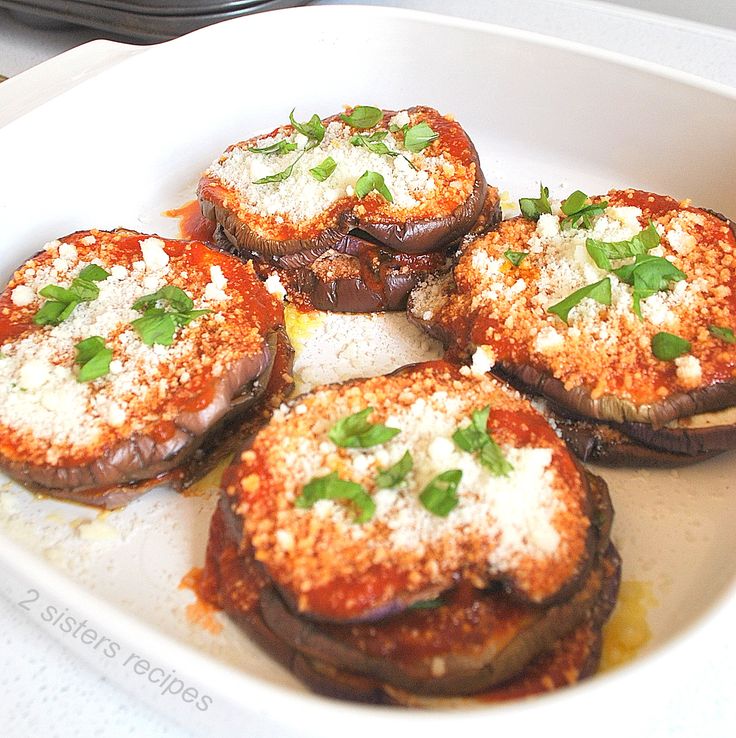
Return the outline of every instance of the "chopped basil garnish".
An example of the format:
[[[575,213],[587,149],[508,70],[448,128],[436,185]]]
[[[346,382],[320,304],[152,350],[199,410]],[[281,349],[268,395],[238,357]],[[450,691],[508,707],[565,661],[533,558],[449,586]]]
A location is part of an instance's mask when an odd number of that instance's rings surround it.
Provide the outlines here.
[[[690,342],[676,335],[666,332],[659,332],[652,337],[651,344],[652,351],[656,358],[665,361],[671,361],[680,356],[690,351],[691,347]]]
[[[320,164],[313,168],[309,169],[309,171],[313,178],[320,182],[326,180],[332,175],[338,165],[332,157],[327,156]]]
[[[365,448],[380,445],[390,440],[400,433],[400,429],[391,428],[381,424],[372,424],[366,419],[374,411],[371,406],[361,411],[341,419],[330,429],[328,436],[332,442],[339,446],[349,448]]]
[[[427,510],[440,517],[446,517],[458,504],[457,490],[462,477],[462,470],[448,470],[436,476],[424,489],[419,497],[422,504]]]
[[[636,315],[641,318],[640,302],[660,291],[669,290],[671,282],[676,282],[685,279],[686,275],[665,258],[646,254],[640,254],[635,257],[635,262],[612,271],[621,281],[634,287],[633,294],[633,309]]]
[[[660,243],[660,237],[651,220],[649,226],[628,241],[616,242],[605,242],[587,238],[586,243],[586,249],[593,260],[599,268],[612,271],[611,260],[617,260],[646,254]]]
[[[364,129],[370,129],[383,119],[383,112],[378,108],[370,106],[356,106],[349,116],[342,114],[341,117],[343,121],[353,128]]]
[[[611,305],[611,282],[608,276],[598,282],[580,288],[558,303],[546,309],[549,312],[557,315],[567,324],[569,312],[585,298],[590,298],[603,305]]]
[[[440,607],[445,604],[442,598],[437,598],[432,599],[420,600],[415,602],[409,605],[408,609],[413,609],[417,610],[426,609],[435,609]]]
[[[141,312],[156,306],[159,301],[163,301],[168,302],[175,311],[185,312],[193,309],[193,301],[181,288],[169,285],[165,285],[156,292],[141,297],[132,305],[133,309]]]
[[[565,200],[561,207],[562,211],[567,217],[562,220],[561,225],[563,229],[578,227],[581,221],[585,228],[592,228],[592,216],[602,214],[608,205],[608,201],[592,204],[587,204],[588,196],[580,190],[576,190]]]
[[[41,296],[49,298],[34,316],[33,321],[39,325],[58,325],[71,315],[76,306],[82,302],[91,302],[99,297],[99,287],[94,283],[106,280],[110,275],[107,271],[95,264],[89,264],[81,270],[79,274],[72,282],[69,288],[63,288],[56,285],[49,285],[38,291]]]
[[[300,160],[304,153],[303,151],[290,165],[283,170],[272,175],[269,175],[253,181],[253,184],[262,185],[260,184],[276,183],[284,181],[290,177],[297,162]]]
[[[736,336],[731,328],[727,327],[721,327],[709,324],[708,329],[711,335],[731,344],[736,344]]]
[[[304,150],[308,150],[319,145],[323,139],[325,134],[325,127],[317,114],[313,114],[310,120],[304,123],[297,122],[294,118],[294,108],[288,117],[293,128],[310,140]]]
[[[99,336],[93,336],[76,343],[75,347],[77,354],[74,362],[80,366],[80,368],[76,378],[78,382],[88,382],[108,374],[113,353],[111,349],[107,348],[103,338]]]
[[[404,144],[405,148],[414,153],[418,153],[428,146],[439,137],[438,133],[432,130],[430,126],[425,122],[421,122],[405,130],[404,137]]]
[[[535,221],[539,219],[540,215],[544,213],[548,214],[551,213],[551,207],[549,201],[549,189],[540,183],[540,198],[520,198],[519,203],[521,213],[527,218]]]
[[[285,140],[281,140],[264,147],[247,147],[250,152],[267,155],[271,155],[275,154],[280,155],[295,151],[297,147],[296,143],[289,142]]]
[[[385,183],[383,176],[379,173],[372,171],[365,171],[357,181],[355,187],[355,194],[361,199],[374,190],[384,197],[385,200],[392,203],[393,199],[392,195]]]
[[[359,484],[341,479],[335,471],[325,476],[314,478],[303,487],[301,495],[295,500],[295,505],[300,508],[310,508],[318,501],[324,499],[349,501],[356,508],[354,522],[361,523],[369,521],[374,515],[376,506],[373,500],[363,487]]]
[[[471,425],[458,429],[452,436],[454,442],[461,449],[469,453],[480,452],[479,459],[482,465],[489,469],[495,476],[507,476],[513,470],[513,466],[505,458],[500,448],[487,429],[488,420],[490,412],[490,405],[473,412],[471,416]]]
[[[133,309],[143,312],[143,317],[130,322],[146,345],[158,344],[163,345],[170,345],[177,328],[185,326],[197,318],[212,311],[207,309],[201,310],[193,310],[193,301],[183,290],[175,286],[166,285],[156,292],[139,298],[133,305]],[[168,302],[172,310],[168,310],[158,307],[158,302]]]
[[[518,267],[529,254],[528,252],[522,252],[510,250],[506,250],[504,253],[504,257],[514,266]]]
[[[381,471],[377,474],[375,482],[378,489],[395,487],[404,480],[413,467],[413,459],[408,449],[400,460],[390,467]]]
[[[350,143],[355,146],[360,146],[366,148],[373,153],[381,155],[395,156],[399,156],[399,152],[393,151],[382,141],[388,133],[384,131],[378,131],[368,136],[361,134],[356,134],[351,137]]]

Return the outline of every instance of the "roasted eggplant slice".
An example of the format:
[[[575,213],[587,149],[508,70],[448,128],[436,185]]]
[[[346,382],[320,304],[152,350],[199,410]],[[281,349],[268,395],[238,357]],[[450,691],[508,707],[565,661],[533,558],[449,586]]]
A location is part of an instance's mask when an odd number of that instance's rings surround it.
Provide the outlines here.
[[[280,304],[266,292],[250,266],[197,242],[167,240],[122,229],[78,232],[52,243],[17,270],[2,296],[2,392],[0,465],[9,475],[38,492],[105,507],[117,507],[164,480],[177,484],[191,476],[184,467],[194,464],[197,450],[246,420],[257,408],[273,378],[275,358],[280,355],[278,373],[288,375],[288,352],[277,350],[283,319]]]
[[[473,144],[460,125],[430,108],[418,106],[402,112],[372,110],[372,118],[357,125],[346,121],[357,109],[319,121],[314,117],[308,126],[283,125],[269,134],[232,145],[203,175],[198,189],[203,214],[223,226],[236,245],[266,258],[316,249],[321,252],[332,248],[353,231],[363,232],[385,246],[404,253],[424,253],[441,248],[466,234],[481,214],[486,194],[486,185]],[[358,184],[365,172],[372,175]]]
[[[465,245],[451,280],[429,280],[413,292],[408,305],[412,319],[443,339],[453,351],[467,357],[480,348],[486,359],[476,361],[526,392],[544,397],[568,417],[610,424],[616,433],[604,434],[619,448],[609,455],[600,432],[595,442],[604,462],[621,463],[624,446],[613,437],[622,432],[631,444],[666,452],[656,455],[664,464],[669,453],[695,461],[732,446],[729,428],[694,433],[689,428],[671,429],[671,423],[736,406],[736,317],[731,296],[736,288],[736,272],[729,266],[736,243],[733,225],[727,218],[665,196],[633,190],[617,190],[593,199],[578,198],[577,210],[563,202],[562,211],[536,213],[537,220],[522,216],[503,223],[498,230]],[[636,466],[646,455],[632,452],[630,462]]]
[[[481,589],[462,575],[459,582],[433,600],[424,600],[397,615],[384,617],[369,623],[327,623],[299,613],[282,598],[242,522],[245,506],[238,491],[228,487],[213,518],[201,594],[236,620],[263,648],[317,692],[344,699],[405,704],[444,705],[461,695],[484,701],[524,696],[580,680],[595,670],[599,653],[601,627],[615,603],[621,564],[609,538],[613,513],[605,482],[588,473],[593,564],[566,600],[542,607],[520,601],[499,582]],[[242,477],[246,487],[254,485],[252,477]],[[251,445],[241,456],[258,452]]]

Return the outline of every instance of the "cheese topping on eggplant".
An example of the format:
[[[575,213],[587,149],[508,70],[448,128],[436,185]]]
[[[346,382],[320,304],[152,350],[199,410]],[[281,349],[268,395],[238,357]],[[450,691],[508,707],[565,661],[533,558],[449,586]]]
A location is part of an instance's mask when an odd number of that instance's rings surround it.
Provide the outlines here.
[[[504,222],[498,230],[466,245],[453,275],[457,288],[453,294],[448,280],[429,284],[412,295],[414,315],[426,321],[438,323],[463,341],[488,347],[495,360],[511,366],[530,365],[561,380],[567,390],[584,386],[595,400],[608,394],[641,405],[657,403],[667,396],[735,378],[736,346],[712,334],[709,327],[736,328],[734,305],[736,238],[726,222],[712,214],[668,198],[634,190],[612,191],[605,198],[609,205],[602,214],[592,216],[590,228],[561,228],[562,214],[542,214],[537,222],[521,217]],[[611,261],[612,270],[599,268],[585,247],[589,238],[606,243],[628,241],[648,227],[651,221],[660,242],[646,253],[664,259],[686,276],[639,299],[640,316],[635,313],[635,288],[612,271],[635,261],[631,258]],[[576,291],[606,279],[610,280],[610,303],[584,296],[569,311],[566,321],[549,310]],[[662,331],[688,341],[691,347],[672,361],[655,357],[651,339]],[[524,252],[525,257],[517,267],[505,256],[509,252]]]
[[[122,230],[81,232],[47,244],[41,252],[18,269],[0,299],[0,450],[5,457],[41,464],[66,464],[91,458],[119,440],[144,431],[164,440],[174,417],[204,401],[214,382],[234,362],[262,350],[265,331],[273,324],[279,307],[260,285],[251,267],[196,242],[170,241]],[[144,313],[133,307],[136,300],[168,286],[181,288],[193,301],[193,309],[209,311],[177,329],[171,345],[146,344],[131,324]],[[50,284],[68,290],[88,265],[100,266],[109,275],[95,283],[100,294],[93,300],[81,302],[57,325],[38,325],[33,318],[48,300],[38,293]],[[90,381],[80,381],[75,347],[86,338],[98,336],[113,353],[106,374]]]
[[[488,376],[471,380],[440,363],[437,368],[412,370],[401,374],[315,390],[289,406],[283,406],[242,456],[235,478],[230,477],[228,492],[241,498],[238,512],[244,516],[246,529],[257,556],[272,576],[292,590],[303,609],[319,608],[310,597],[346,578],[369,587],[364,578],[384,566],[392,572],[383,579],[412,591],[448,581],[460,570],[482,581],[508,577],[530,597],[541,599],[555,592],[577,570],[585,556],[588,529],[585,487],[562,442],[527,402]],[[490,405],[489,428],[510,468],[507,475],[492,472],[453,441],[453,432],[467,425],[473,412]],[[332,473],[362,486],[376,506],[369,520],[355,522],[355,509],[343,499],[321,499],[307,509],[295,504],[309,481]],[[401,430],[391,440],[369,448],[342,448],[329,439],[329,431],[340,419],[371,407],[370,422]],[[455,507],[445,516],[429,511],[420,500],[422,492],[438,475],[449,470],[462,471]],[[402,481],[380,490],[376,482],[377,474],[395,464],[409,450],[414,465]]]
[[[475,151],[459,124],[429,108],[418,107],[395,114],[385,113],[380,121],[369,129],[355,129],[336,116],[324,120],[325,132],[321,142],[311,141],[288,124],[265,136],[256,137],[233,145],[210,166],[200,182],[199,196],[226,208],[262,237],[278,239],[308,237],[325,228],[337,226],[338,212],[353,208],[357,215],[401,221],[448,216],[469,198],[476,178]],[[401,127],[415,125],[425,122],[440,136],[421,151],[413,152],[405,147]],[[367,171],[382,176],[392,202],[376,190],[360,198],[356,192],[357,182]],[[376,135],[382,136],[379,142],[389,153],[377,153],[374,147],[350,143],[357,136],[367,138]],[[264,149],[280,142],[293,145],[295,149],[281,154],[259,153],[249,149]],[[334,170],[324,179],[316,178],[311,171],[323,164],[329,156],[335,164]],[[258,183],[276,174],[280,181]],[[293,165],[289,176],[278,176]]]

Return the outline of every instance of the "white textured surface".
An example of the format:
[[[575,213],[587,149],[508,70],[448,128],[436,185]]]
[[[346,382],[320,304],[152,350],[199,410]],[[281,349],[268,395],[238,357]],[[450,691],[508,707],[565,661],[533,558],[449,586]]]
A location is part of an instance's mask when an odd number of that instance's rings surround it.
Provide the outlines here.
[[[64,648],[34,625],[16,603],[0,600],[0,733],[6,738],[26,738],[31,735],[115,738],[126,735],[159,738],[174,736],[182,738],[190,734],[164,721],[137,700],[130,698],[69,655]],[[601,3],[566,0],[519,0],[515,2],[488,0],[470,0],[447,3],[442,0],[396,0],[384,2],[374,0],[372,4],[393,5],[442,12],[543,32],[656,61],[736,86],[736,35],[731,32],[634,13]],[[0,10],[0,73],[15,74],[64,50],[95,37],[94,31],[80,30],[49,31],[28,29]],[[697,4],[702,14],[706,5],[712,6],[714,15],[697,15],[728,25],[728,7],[719,15],[719,8],[730,4],[713,2],[709,3],[677,3],[676,11]],[[665,6],[665,2],[636,3],[640,7]],[[733,727],[733,707],[728,712],[721,706],[723,716],[730,715]],[[628,521],[636,531],[636,520]]]

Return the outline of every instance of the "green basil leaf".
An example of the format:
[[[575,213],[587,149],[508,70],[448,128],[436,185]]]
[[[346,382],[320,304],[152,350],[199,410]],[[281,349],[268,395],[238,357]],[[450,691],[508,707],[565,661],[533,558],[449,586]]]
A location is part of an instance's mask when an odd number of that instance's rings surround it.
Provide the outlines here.
[[[598,282],[580,288],[558,303],[548,308],[547,311],[557,315],[566,323],[567,323],[570,310],[577,305],[585,298],[590,298],[603,305],[611,305],[611,282],[608,276]]]
[[[139,298],[133,305],[133,309],[143,312],[156,306],[159,301],[163,301],[168,302],[173,309],[180,312],[189,312],[193,307],[193,301],[181,288],[170,285],[165,285],[156,292]]]
[[[665,258],[645,254],[636,256],[635,262],[612,271],[621,281],[634,287],[633,294],[633,310],[638,317],[642,319],[640,304],[641,300],[645,299],[660,291],[670,290],[671,283],[686,279],[686,275]]]
[[[659,244],[660,240],[659,234],[650,220],[649,226],[638,234],[628,241],[616,242],[605,242],[592,239],[586,239],[586,249],[593,260],[599,268],[612,271],[611,260],[618,260],[645,254]]]
[[[297,150],[297,144],[285,140],[281,140],[264,147],[248,147],[249,152],[267,155],[282,155]]]
[[[313,114],[310,120],[304,123],[297,122],[294,118],[294,108],[289,115],[290,123],[297,131],[308,138],[312,145],[305,148],[314,148],[323,140],[325,133],[325,127],[317,114]]]
[[[390,467],[381,471],[377,474],[375,482],[378,489],[394,487],[404,480],[413,467],[413,459],[408,449],[399,461]]]
[[[63,288],[56,285],[47,285],[39,291],[40,295],[60,302],[67,303],[77,300],[77,295],[69,289]]]
[[[416,125],[409,128],[405,131],[404,140],[404,144],[405,148],[414,153],[420,152],[438,138],[439,134],[433,130],[426,122],[421,122]]]
[[[378,108],[370,106],[356,106],[349,116],[343,114],[340,116],[345,123],[354,128],[363,129],[370,129],[383,119],[383,112]]]
[[[419,497],[422,504],[427,510],[440,517],[446,517],[458,505],[459,501],[457,490],[462,477],[462,470],[448,470],[436,476],[423,490]]]
[[[435,609],[440,607],[445,604],[442,598],[437,598],[417,601],[408,606],[408,609],[420,610],[425,609]]]
[[[360,200],[374,190],[380,194],[389,202],[393,202],[393,198],[385,183],[383,176],[379,173],[372,171],[365,171],[357,181],[355,187],[356,194]]]
[[[504,257],[514,266],[518,267],[529,254],[528,252],[522,252],[510,250],[506,250],[504,253]]]
[[[313,178],[320,182],[326,180],[332,175],[338,165],[332,157],[327,156],[320,164],[313,168],[309,169],[309,171]]]
[[[253,184],[261,185],[271,183],[276,183],[284,181],[291,176],[295,165],[301,158],[304,152],[301,153],[290,165],[283,170],[274,174],[253,181]]]
[[[359,412],[341,419],[330,429],[328,436],[335,445],[348,448],[366,448],[382,444],[390,440],[400,433],[400,429],[391,428],[381,424],[372,424],[366,419],[374,411],[371,406]]]
[[[538,220],[541,214],[545,213],[547,214],[551,213],[551,207],[549,201],[549,189],[540,183],[540,198],[521,198],[519,201],[520,210],[525,217],[532,220]]]
[[[61,323],[64,318],[61,317],[63,312],[65,311],[69,304],[76,306],[76,302],[69,303],[52,300],[47,300],[35,314],[33,318],[33,322],[38,325],[57,325]]]
[[[592,225],[591,216],[602,214],[608,205],[608,201],[587,205],[588,196],[580,190],[576,190],[564,201],[561,207],[562,212],[567,216],[561,223],[561,227],[564,229],[575,227],[582,221],[584,227],[589,229]]]
[[[453,434],[453,439],[457,446],[468,453],[480,452],[479,459],[480,463],[491,471],[495,476],[507,476],[514,468],[505,458],[502,451],[489,432],[487,427],[490,410],[490,405],[472,412],[470,425],[459,429]]]
[[[671,361],[680,356],[690,351],[691,347],[690,342],[676,335],[666,332],[659,332],[652,337],[651,344],[652,351],[655,357],[664,361]]]
[[[110,273],[98,265],[94,264],[89,264],[80,271],[78,278],[90,281],[104,281],[111,276]]]
[[[374,139],[375,133],[372,137],[367,137],[361,134],[357,134],[351,137],[350,143],[355,146],[362,146],[372,152],[380,155],[399,156],[399,152],[390,150],[387,145],[383,142],[382,138],[385,138],[385,134],[380,138]]]
[[[480,450],[489,440],[487,429],[487,425],[490,412],[490,406],[487,406],[481,410],[473,411],[470,425],[459,429],[452,436],[453,440],[459,448],[469,453],[473,453]]]
[[[99,287],[92,281],[78,277],[73,280],[70,290],[76,297],[78,302],[90,302],[97,299],[99,296]]]
[[[731,328],[727,327],[721,327],[713,325],[709,325],[708,330],[712,335],[730,344],[736,344],[736,336]]]
[[[112,350],[106,347],[103,339],[99,336],[92,336],[76,344],[75,348],[77,352],[75,362],[81,366],[76,378],[78,382],[87,382],[104,376],[109,373],[109,367],[113,354]]]
[[[105,348],[105,343],[103,338],[99,336],[92,336],[76,344],[75,347],[77,353],[75,362],[79,364],[84,364]]]
[[[152,309],[146,311],[143,317],[137,319],[131,322],[131,324],[140,337],[144,344],[149,345],[159,344],[162,345],[171,345],[173,341],[173,337],[177,327],[176,322],[171,314],[159,309]]]
[[[508,476],[510,472],[514,469],[513,465],[505,458],[501,449],[492,437],[489,434],[489,440],[482,448],[480,452],[480,463],[487,468],[496,476]]]
[[[361,485],[353,482],[340,479],[336,471],[325,476],[314,478],[303,487],[301,495],[295,500],[295,505],[300,508],[310,508],[318,501],[323,499],[338,500],[346,500],[350,502],[357,508],[354,519],[355,523],[363,523],[369,521],[375,513],[375,502]]]
[[[67,319],[71,314],[79,303],[79,302],[75,300],[66,304],[61,312],[58,317],[59,323]]]
[[[177,326],[185,326],[201,316],[213,312],[209,309],[201,309],[199,310],[192,310],[188,312],[178,312],[176,311],[169,313]]]

